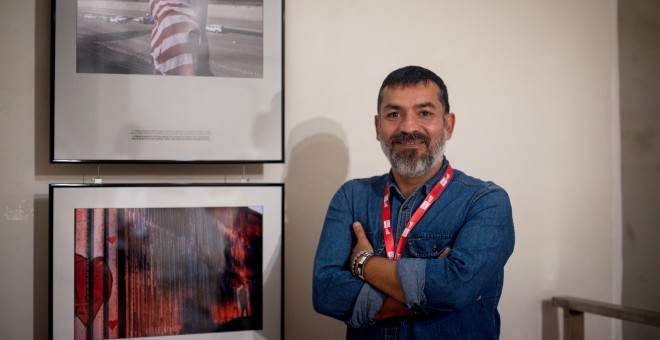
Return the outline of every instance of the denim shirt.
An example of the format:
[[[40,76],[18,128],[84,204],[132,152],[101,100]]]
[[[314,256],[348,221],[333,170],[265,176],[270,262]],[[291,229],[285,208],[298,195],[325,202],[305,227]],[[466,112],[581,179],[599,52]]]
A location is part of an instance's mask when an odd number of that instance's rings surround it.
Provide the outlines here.
[[[353,222],[361,222],[376,254],[386,257],[382,228],[382,202],[386,184],[390,184],[391,216],[394,238],[397,243],[405,225],[430,191],[446,171],[448,163],[446,159],[440,171],[406,199],[399,192],[391,173],[371,178],[349,180],[336,192],[329,206],[314,262],[313,281],[313,303],[316,311],[345,322],[348,326],[347,339],[498,339],[500,329],[500,319],[497,307],[503,286],[503,268],[514,248],[514,231],[510,201],[506,192],[494,183],[481,181],[456,170],[453,177],[442,194],[428,210],[408,236],[403,256],[397,263],[397,272],[404,294],[406,307],[416,311],[417,315],[375,322],[374,317],[388,296],[351,274],[350,268],[350,254],[357,241],[352,228]],[[451,249],[446,258],[437,258],[447,246]]]

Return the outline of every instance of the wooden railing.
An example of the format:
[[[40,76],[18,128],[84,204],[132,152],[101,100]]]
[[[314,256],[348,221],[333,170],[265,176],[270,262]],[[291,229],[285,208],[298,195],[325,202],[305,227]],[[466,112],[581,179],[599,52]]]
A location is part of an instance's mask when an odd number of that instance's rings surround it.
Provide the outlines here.
[[[564,340],[583,340],[585,332],[584,327],[584,314],[586,313],[604,316],[648,325],[660,327],[660,312],[657,312],[634,308],[591,300],[571,297],[552,297],[552,305],[556,307],[560,307],[564,309]]]

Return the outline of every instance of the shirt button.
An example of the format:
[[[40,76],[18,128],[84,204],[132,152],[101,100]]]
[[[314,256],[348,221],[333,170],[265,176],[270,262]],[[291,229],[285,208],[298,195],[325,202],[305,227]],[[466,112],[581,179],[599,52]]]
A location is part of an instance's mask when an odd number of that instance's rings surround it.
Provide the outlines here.
[[[403,211],[407,211],[408,210],[408,206],[403,206]]]

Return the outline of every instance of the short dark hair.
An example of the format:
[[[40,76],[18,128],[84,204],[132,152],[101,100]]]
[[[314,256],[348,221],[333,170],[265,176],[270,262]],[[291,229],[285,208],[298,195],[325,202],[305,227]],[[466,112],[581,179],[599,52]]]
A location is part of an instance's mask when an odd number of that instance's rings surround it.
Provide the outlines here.
[[[380,107],[383,97],[383,90],[387,87],[404,87],[413,86],[422,83],[427,84],[430,80],[437,85],[440,90],[438,99],[442,104],[446,114],[450,112],[450,107],[448,99],[447,87],[442,79],[432,71],[419,66],[406,66],[393,71],[385,78],[380,88],[378,96],[377,111],[380,115]]]

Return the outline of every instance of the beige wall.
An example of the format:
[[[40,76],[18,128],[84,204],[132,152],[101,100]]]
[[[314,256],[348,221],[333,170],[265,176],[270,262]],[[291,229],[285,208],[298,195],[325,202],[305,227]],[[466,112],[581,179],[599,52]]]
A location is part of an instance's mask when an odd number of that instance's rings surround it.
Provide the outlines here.
[[[311,306],[311,265],[326,206],[335,189],[347,178],[369,176],[389,170],[375,139],[373,120],[377,88],[385,75],[394,68],[410,64],[424,65],[438,72],[448,82],[451,105],[457,117],[457,127],[446,152],[454,167],[504,186],[512,198],[517,236],[516,249],[506,268],[505,286],[501,303],[503,339],[558,339],[560,314],[546,304],[553,295],[572,295],[619,303],[621,279],[620,227],[619,144],[615,1],[595,0],[571,1],[446,1],[414,0],[314,1],[290,0],[286,2],[286,164],[249,165],[246,170],[252,182],[285,182],[287,186],[285,239],[286,321],[287,339],[341,339],[345,329],[340,322],[315,314]],[[7,212],[26,211],[27,217],[16,221],[0,215],[0,339],[41,339],[47,336],[48,183],[88,180],[97,173],[95,165],[48,165],[50,0],[3,1],[0,23],[3,61],[0,65],[0,142],[2,162],[0,169],[0,206]],[[238,181],[242,172],[241,166],[203,165],[105,166],[100,169],[105,182],[189,181]],[[605,318],[587,317],[588,339],[619,338],[617,326]]]

